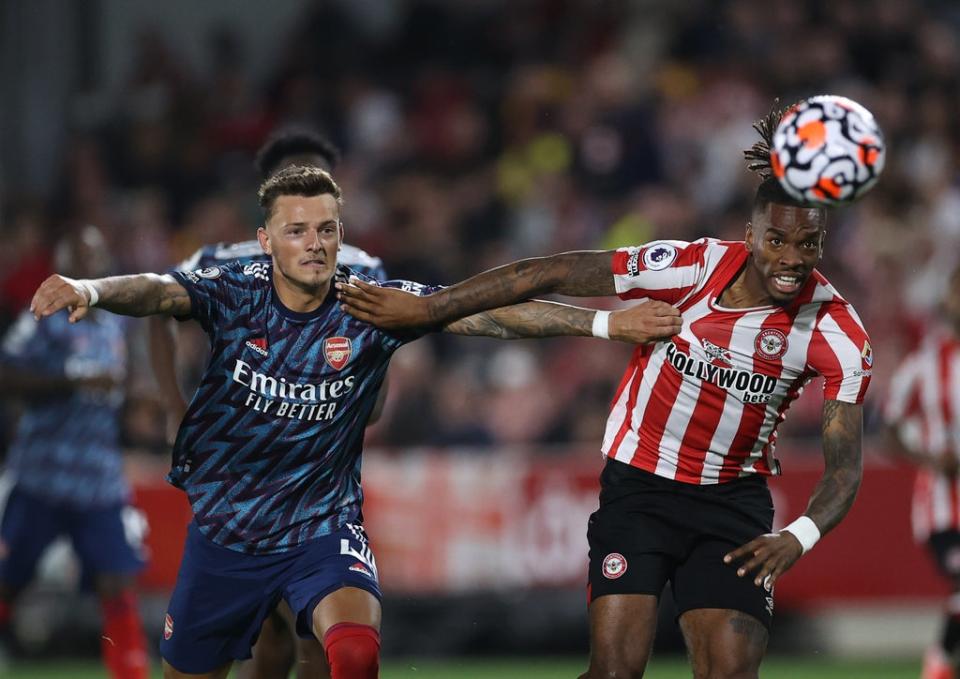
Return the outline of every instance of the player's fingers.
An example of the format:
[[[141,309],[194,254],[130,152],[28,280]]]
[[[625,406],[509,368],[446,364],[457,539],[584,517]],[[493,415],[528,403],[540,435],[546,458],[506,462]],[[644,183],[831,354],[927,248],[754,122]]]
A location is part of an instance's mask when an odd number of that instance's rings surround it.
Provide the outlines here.
[[[380,286],[372,285],[356,277],[352,276],[349,279],[349,283],[357,287],[361,290],[365,292],[375,292],[381,289]]]
[[[89,310],[88,306],[84,305],[84,306],[75,307],[72,311],[70,315],[69,320],[71,323],[75,323],[80,320],[84,318],[87,314]]]
[[[756,546],[752,540],[751,542],[735,549],[725,555],[723,559],[724,563],[729,563],[727,564],[735,563],[752,554],[756,548]]]
[[[338,297],[341,299],[362,299],[366,298],[366,292],[361,288],[352,284],[336,283]]]
[[[340,306],[342,310],[357,319],[366,322],[372,322],[372,317],[368,312],[351,305],[345,304]]]

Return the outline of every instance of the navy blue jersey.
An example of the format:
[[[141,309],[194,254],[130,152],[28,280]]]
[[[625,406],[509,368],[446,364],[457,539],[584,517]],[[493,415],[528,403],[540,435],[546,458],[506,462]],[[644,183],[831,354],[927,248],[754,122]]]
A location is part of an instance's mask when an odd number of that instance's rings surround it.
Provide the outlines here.
[[[187,259],[176,266],[175,271],[192,271],[222,265],[231,261],[237,261],[245,264],[254,261],[271,262],[271,257],[264,253],[258,240],[251,240],[231,244],[221,243],[203,246]],[[343,243],[338,254],[338,263],[379,282],[386,282],[386,274],[381,260],[354,246]]]
[[[120,410],[123,400],[122,388],[108,390],[75,389],[27,401],[8,451],[7,467],[20,487],[41,498],[79,508],[101,507],[126,501],[129,491],[124,476],[119,444]],[[124,334],[125,319],[108,313],[94,310],[80,323],[69,324],[67,312],[55,314],[38,323],[29,312],[24,312],[4,337],[0,359],[18,370],[53,377],[77,378],[110,375],[120,384],[126,376],[127,355]]]
[[[173,274],[191,295],[191,317],[199,321],[211,339],[211,358],[200,385],[188,409],[175,442],[173,467],[168,480],[187,491],[200,533],[221,546],[247,553],[280,553],[360,519],[360,458],[364,429],[373,408],[392,352],[416,335],[392,336],[341,311],[333,288],[321,306],[309,314],[288,310],[273,291],[272,264],[258,261]],[[391,281],[384,284],[423,294],[433,289],[405,281]],[[338,266],[337,279],[342,279],[352,271]]]

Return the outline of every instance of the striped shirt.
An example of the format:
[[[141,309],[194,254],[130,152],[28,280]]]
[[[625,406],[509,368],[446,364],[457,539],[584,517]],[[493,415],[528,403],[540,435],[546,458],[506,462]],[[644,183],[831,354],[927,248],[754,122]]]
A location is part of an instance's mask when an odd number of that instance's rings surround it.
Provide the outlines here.
[[[669,340],[636,347],[616,394],[607,423],[602,449],[604,455],[667,478],[691,484],[716,484],[752,474],[772,475],[780,472],[774,455],[778,428],[791,404],[814,376],[824,376],[824,399],[861,403],[871,378],[873,358],[869,340],[857,314],[820,273],[815,270],[791,304],[731,310],[720,306],[718,299],[749,261],[743,243],[703,239],[694,242],[662,241],[618,250],[613,257],[612,271],[618,296],[625,300],[657,299],[672,304],[682,312],[683,330]]]
[[[907,448],[934,456],[960,455],[960,338],[944,333],[934,333],[920,349],[908,356],[893,376],[884,415],[887,422],[895,427]],[[923,468],[918,473],[913,497],[912,520],[915,537],[923,542],[933,533],[960,529],[960,479],[949,477],[933,469]]]

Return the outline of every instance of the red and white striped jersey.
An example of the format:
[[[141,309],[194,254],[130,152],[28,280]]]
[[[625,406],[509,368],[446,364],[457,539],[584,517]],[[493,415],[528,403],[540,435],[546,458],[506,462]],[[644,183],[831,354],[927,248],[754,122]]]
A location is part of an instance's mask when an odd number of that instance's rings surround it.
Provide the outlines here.
[[[888,424],[896,427],[904,444],[911,449],[935,456],[960,455],[960,339],[945,333],[934,333],[917,351],[909,355],[894,374],[885,408],[885,418]],[[918,472],[914,491],[912,516],[915,538],[924,542],[932,533],[948,530],[960,530],[960,479],[952,479],[926,467]]]
[[[614,399],[602,447],[604,455],[656,474],[690,484],[716,484],[750,474],[777,475],[780,467],[775,458],[776,429],[802,388],[816,375],[824,376],[825,399],[861,404],[870,380],[874,354],[857,313],[816,270],[790,305],[739,309],[721,308],[717,299],[734,280],[750,257],[743,243],[703,239],[694,242],[662,241],[618,250],[613,257],[612,270],[618,295],[625,300],[649,298],[668,302],[682,311],[682,332],[667,341],[636,347]]]

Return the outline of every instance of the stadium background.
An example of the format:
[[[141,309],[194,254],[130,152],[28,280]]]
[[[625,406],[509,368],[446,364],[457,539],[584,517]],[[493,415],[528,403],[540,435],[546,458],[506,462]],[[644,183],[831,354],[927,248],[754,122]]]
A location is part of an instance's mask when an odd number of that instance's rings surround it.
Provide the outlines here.
[[[824,91],[847,95],[873,110],[887,135],[889,163],[881,183],[863,203],[832,213],[823,270],[859,311],[873,339],[878,364],[867,405],[866,481],[850,518],[782,581],[769,667],[800,677],[806,659],[851,658],[837,676],[916,676],[923,645],[934,636],[943,585],[909,536],[910,469],[888,460],[877,437],[877,413],[893,367],[917,341],[960,249],[960,192],[957,181],[960,10],[955,3],[877,0],[688,2],[556,0],[374,0],[245,2],[167,0],[9,0],[0,5],[0,325],[7,326],[51,268],[51,244],[67,229],[91,222],[107,232],[117,273],[163,270],[205,243],[249,239],[257,218],[252,153],[272,129],[290,123],[310,124],[330,136],[345,153],[335,174],[344,189],[347,240],[382,258],[391,276],[446,284],[512,259],[569,249],[614,247],[658,238],[741,237],[754,185],[740,154],[755,138],[750,126],[779,95],[784,102]],[[393,362],[386,416],[369,434],[365,473],[368,520],[387,593],[384,646],[389,676],[423,676],[439,658],[515,657],[489,671],[511,676],[571,676],[584,666],[587,633],[584,608],[585,518],[595,505],[598,448],[609,399],[630,349],[587,339],[513,343],[433,336],[402,349]],[[160,480],[167,462],[161,413],[145,356],[144,328],[136,324],[130,339],[136,356],[124,420],[130,472],[151,518],[153,564],[144,577],[144,613],[152,639],[157,635],[186,514],[182,500]],[[81,667],[96,667],[97,606],[72,591],[77,575],[68,554],[56,550],[17,615],[17,633],[34,658],[57,659],[44,676],[83,676]],[[781,522],[799,513],[819,473],[819,392],[815,382],[789,415],[778,451],[787,475],[773,483]],[[182,369],[187,383],[202,366],[204,337],[188,328]],[[667,601],[658,642],[662,656],[681,649]],[[470,660],[455,660],[436,676],[469,676]],[[8,438],[17,410],[6,397],[2,435]],[[649,676],[672,677],[670,660],[654,663]],[[882,658],[882,667],[858,664],[861,657]],[[810,676],[831,676],[821,663]]]

